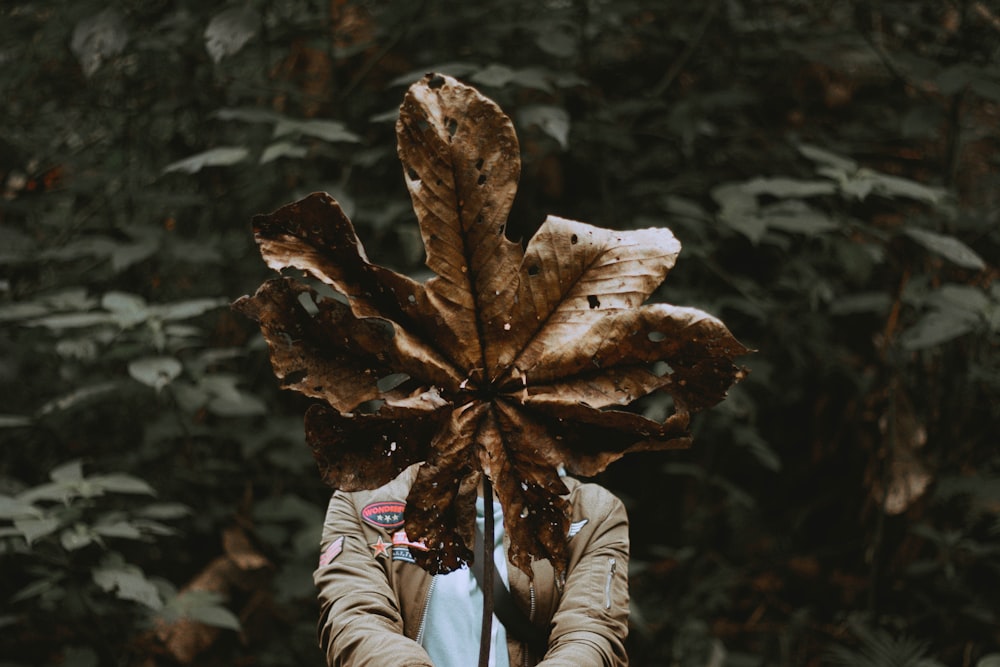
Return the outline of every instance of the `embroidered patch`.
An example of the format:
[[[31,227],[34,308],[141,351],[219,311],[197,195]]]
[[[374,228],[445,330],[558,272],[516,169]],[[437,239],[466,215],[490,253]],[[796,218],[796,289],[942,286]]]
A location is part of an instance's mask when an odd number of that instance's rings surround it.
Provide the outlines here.
[[[410,563],[417,563],[409,547],[403,546],[393,546],[391,550],[391,557],[393,561],[402,561]]]
[[[362,509],[361,514],[362,520],[375,527],[390,530],[401,527],[404,523],[403,515],[405,507],[405,502],[397,501],[382,501],[369,504]]]
[[[580,532],[581,529],[588,523],[589,519],[583,519],[576,522],[572,522],[570,525],[567,540],[573,537]]]
[[[392,536],[392,542],[393,546],[401,546],[411,548],[415,548],[422,551],[427,551],[428,549],[424,543],[425,542],[413,542],[409,540],[405,530],[396,531]]]
[[[342,551],[345,537],[341,536],[332,542],[321,555],[319,562],[319,567],[324,567],[330,564]]]
[[[389,543],[386,543],[380,535],[375,543],[369,545],[373,550],[373,557],[383,556],[384,557],[388,557],[389,553],[388,552]]]

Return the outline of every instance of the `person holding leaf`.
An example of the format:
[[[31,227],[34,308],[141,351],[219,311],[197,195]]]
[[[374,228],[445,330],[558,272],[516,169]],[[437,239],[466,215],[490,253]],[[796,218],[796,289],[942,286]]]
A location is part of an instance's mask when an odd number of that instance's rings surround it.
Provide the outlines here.
[[[478,538],[473,567],[461,567],[446,574],[432,575],[416,564],[414,554],[425,547],[408,539],[402,525],[405,500],[418,469],[414,465],[388,484],[374,491],[332,494],[323,531],[320,563],[314,574],[321,607],[319,628],[320,642],[330,666],[403,665],[410,667],[471,667],[479,656],[483,590],[474,570],[483,545]],[[531,576],[508,564],[504,547],[503,515],[499,503],[493,502],[496,579],[489,665],[496,667],[519,667],[527,665],[627,666],[624,643],[628,630],[628,522],[623,504],[605,488],[564,477],[571,513],[566,542],[569,552],[569,568],[562,582],[548,561],[534,561]],[[477,531],[484,530],[484,504],[482,496],[477,500]]]
[[[269,348],[273,369],[283,386],[318,400],[305,413],[305,434],[324,481],[336,490],[330,502],[316,574],[322,609],[320,639],[331,665],[471,666],[508,665],[626,665],[628,530],[624,507],[607,490],[560,474],[590,478],[626,454],[688,447],[691,414],[716,404],[745,372],[731,361],[747,351],[719,320],[701,310],[648,301],[675,263],[681,246],[668,228],[610,230],[550,215],[526,245],[507,239],[505,230],[520,171],[519,146],[512,122],[492,100],[449,76],[430,73],[408,89],[396,125],[399,154],[433,276],[423,283],[370,262],[350,221],[335,198],[319,192],[254,219],[254,236],[269,267],[303,272],[315,282],[308,284],[288,275],[273,278],[233,306],[259,323]],[[674,413],[656,421],[629,407],[646,395],[668,393]]]

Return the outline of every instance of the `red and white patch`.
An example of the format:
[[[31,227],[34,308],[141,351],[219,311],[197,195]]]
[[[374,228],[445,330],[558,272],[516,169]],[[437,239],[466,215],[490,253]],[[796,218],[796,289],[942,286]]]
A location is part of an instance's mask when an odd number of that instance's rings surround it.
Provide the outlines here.
[[[429,550],[423,542],[413,542],[409,540],[405,530],[396,531],[392,536],[392,542],[393,546],[403,546],[417,549],[423,551]]]
[[[345,537],[341,536],[332,542],[321,555],[319,562],[319,567],[324,567],[330,564],[342,551]]]
[[[361,514],[361,519],[373,527],[391,530],[401,527],[404,523],[405,502],[397,501],[380,501],[369,504],[362,509]]]
[[[373,552],[373,557],[377,557],[380,556],[388,558],[389,554],[388,547],[389,549],[390,544],[385,542],[380,535],[375,543],[369,545]]]

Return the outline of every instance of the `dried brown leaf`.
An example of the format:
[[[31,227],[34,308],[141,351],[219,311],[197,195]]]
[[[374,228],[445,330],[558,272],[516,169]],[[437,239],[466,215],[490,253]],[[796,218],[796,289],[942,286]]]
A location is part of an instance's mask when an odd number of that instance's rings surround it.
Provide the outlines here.
[[[489,476],[504,510],[511,562],[530,575],[532,559],[549,559],[558,572],[565,571],[568,506],[558,467],[589,477],[630,452],[673,449],[689,445],[689,413],[715,405],[744,373],[732,360],[747,351],[718,320],[697,309],[645,303],[673,267],[681,247],[668,229],[613,231],[550,216],[525,248],[506,239],[505,228],[520,169],[517,140],[511,123],[493,102],[451,78],[432,74],[412,86],[405,96],[397,126],[400,156],[433,276],[425,285],[370,263],[348,220],[332,197],[318,193],[255,220],[255,234],[265,260],[273,269],[298,268],[342,294],[347,302],[319,299],[313,291],[287,280],[267,282],[256,295],[238,300],[236,308],[258,320],[268,341],[275,371],[285,386],[325,401],[306,412],[306,434],[326,483],[345,490],[376,488],[413,463],[422,462],[407,502],[406,531],[429,547],[414,555],[429,572],[448,572],[472,558],[476,490],[484,473]],[[676,411],[661,423],[623,409],[656,390],[672,395]],[[314,313],[300,302],[312,298]]]

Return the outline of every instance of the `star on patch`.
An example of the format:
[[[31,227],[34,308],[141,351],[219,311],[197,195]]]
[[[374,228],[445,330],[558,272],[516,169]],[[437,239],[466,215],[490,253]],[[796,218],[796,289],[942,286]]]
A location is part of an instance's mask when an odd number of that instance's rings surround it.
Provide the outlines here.
[[[369,545],[373,550],[373,557],[382,556],[388,558],[389,554],[388,549],[390,547],[390,543],[386,543],[380,535],[375,543]]]

